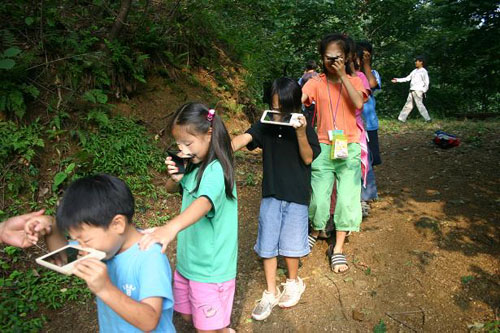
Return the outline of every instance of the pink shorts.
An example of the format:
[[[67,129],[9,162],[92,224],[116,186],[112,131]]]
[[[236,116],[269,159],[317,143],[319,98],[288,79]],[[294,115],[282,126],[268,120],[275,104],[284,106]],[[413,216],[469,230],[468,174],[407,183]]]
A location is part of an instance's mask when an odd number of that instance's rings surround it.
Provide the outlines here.
[[[174,285],[173,290],[175,303],[174,310],[182,314],[192,315],[193,323],[194,327],[199,330],[218,330],[229,326],[231,315],[235,289],[235,279],[230,280],[222,283],[205,283],[188,280],[176,271],[174,272]]]

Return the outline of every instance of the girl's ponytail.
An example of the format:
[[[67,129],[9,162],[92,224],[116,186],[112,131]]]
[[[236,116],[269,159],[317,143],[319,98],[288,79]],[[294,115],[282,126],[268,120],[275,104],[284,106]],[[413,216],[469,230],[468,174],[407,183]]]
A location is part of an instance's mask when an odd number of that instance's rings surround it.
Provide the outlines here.
[[[220,163],[224,171],[225,193],[228,198],[234,198],[233,194],[234,180],[234,163],[232,146],[230,137],[224,124],[220,116],[215,114],[212,120],[212,138],[207,159],[207,164],[216,158]],[[202,171],[200,168],[199,178],[201,181],[201,175]]]
[[[171,131],[175,125],[184,126],[188,126],[197,133],[202,134],[206,134],[212,127],[212,135],[208,153],[205,159],[200,163],[199,170],[197,177],[197,185],[194,191],[198,190],[204,170],[208,164],[217,159],[221,165],[224,173],[225,193],[228,198],[234,198],[233,192],[235,179],[234,174],[234,169],[233,154],[230,137],[225,126],[220,117],[214,110],[210,110],[201,103],[187,103],[180,107],[175,113],[169,127]],[[193,165],[188,165],[187,172],[189,172],[193,169]]]

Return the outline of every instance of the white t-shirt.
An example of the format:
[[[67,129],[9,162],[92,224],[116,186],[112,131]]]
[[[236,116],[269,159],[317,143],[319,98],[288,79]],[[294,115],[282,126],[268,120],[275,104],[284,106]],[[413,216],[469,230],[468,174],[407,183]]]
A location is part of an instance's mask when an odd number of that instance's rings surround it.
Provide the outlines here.
[[[418,69],[414,69],[407,77],[403,78],[396,78],[397,83],[398,82],[406,82],[411,80],[410,85],[410,90],[427,92],[429,88],[429,77],[426,69],[424,68],[420,68]]]

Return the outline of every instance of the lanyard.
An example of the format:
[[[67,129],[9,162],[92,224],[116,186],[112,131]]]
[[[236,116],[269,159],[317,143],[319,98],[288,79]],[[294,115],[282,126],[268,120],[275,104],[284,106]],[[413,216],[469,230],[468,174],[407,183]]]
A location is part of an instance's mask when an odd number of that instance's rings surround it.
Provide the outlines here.
[[[339,92],[339,95],[337,100],[337,104],[335,108],[335,113],[333,113],[332,106],[332,102],[329,87],[329,81],[327,76],[326,79],[327,85],[327,89],[329,100],[329,107],[330,111],[332,114],[333,129],[337,130],[336,123],[336,118],[341,96],[342,90],[342,82],[341,84]],[[343,108],[343,116],[345,116],[345,110]],[[344,118],[344,126],[345,124],[345,117]],[[332,86],[333,88],[333,84],[332,82]]]

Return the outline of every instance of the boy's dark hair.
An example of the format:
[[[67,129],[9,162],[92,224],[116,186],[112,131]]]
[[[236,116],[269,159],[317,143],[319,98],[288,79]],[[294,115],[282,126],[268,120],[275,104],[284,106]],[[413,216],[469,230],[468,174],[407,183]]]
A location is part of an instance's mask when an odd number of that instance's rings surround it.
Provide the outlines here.
[[[312,60],[309,60],[306,64],[306,70],[315,70],[317,68],[317,64],[316,61]]]
[[[359,60],[359,65],[358,67],[356,62],[355,65],[356,70],[360,70],[362,68],[363,64],[363,54],[365,49],[360,45],[357,42],[356,47],[356,51],[355,49],[356,56]]]
[[[319,44],[318,50],[323,60],[326,50],[329,44],[334,43],[338,44],[343,51],[345,55],[346,59],[344,61],[346,68],[346,73],[350,75],[352,74],[350,70],[349,62],[350,60],[349,58],[354,46],[354,42],[351,38],[344,34],[335,33],[329,34],[323,37]],[[326,73],[326,68],[323,62],[323,72]]]
[[[134,213],[134,199],[132,194],[125,182],[116,177],[105,174],[100,174],[81,178],[73,182],[67,189],[64,194],[56,214],[57,227],[61,230],[66,231],[72,228],[77,228],[83,223],[107,229],[115,215],[123,215],[127,218],[127,222],[131,223]]]
[[[233,152],[230,137],[224,124],[220,116],[216,113],[211,122],[207,118],[209,110],[204,104],[191,102],[183,105],[175,112],[169,125],[170,133],[174,126],[186,126],[188,132],[195,134],[206,134],[212,127],[212,136],[207,155],[204,161],[200,163],[199,170],[197,176],[197,183],[196,188],[192,191],[198,191],[203,173],[208,164],[215,160],[219,161],[222,167],[224,173],[225,193],[228,198],[234,198],[233,194],[234,180],[235,182],[234,171]],[[190,163],[187,167],[186,173],[193,171],[197,167]]]
[[[425,58],[423,55],[418,55],[415,57],[415,61],[417,61],[417,60],[422,62],[424,67],[426,65]]]
[[[360,41],[356,42],[356,44],[357,46],[363,48],[361,49],[368,51],[373,57],[373,48],[371,43],[363,40],[364,41]]]
[[[278,98],[280,106],[281,107],[280,112],[287,113],[299,112],[301,108],[302,104],[301,102],[302,92],[300,85],[294,80],[290,78],[283,77],[275,80],[272,85],[271,90],[271,96],[278,95]],[[273,109],[272,100],[269,104],[271,110]]]

